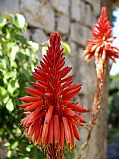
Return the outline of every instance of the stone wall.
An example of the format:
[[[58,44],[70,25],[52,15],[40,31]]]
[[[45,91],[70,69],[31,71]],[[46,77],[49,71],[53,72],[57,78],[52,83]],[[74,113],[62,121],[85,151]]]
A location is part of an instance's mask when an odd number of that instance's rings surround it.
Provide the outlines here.
[[[90,28],[96,21],[100,9],[98,1],[92,0],[40,0],[1,0],[0,3],[0,13],[7,12],[16,13],[18,12],[23,14],[26,18],[29,24],[29,30],[31,34],[31,38],[37,42],[40,43],[47,39],[47,37],[50,33],[54,31],[58,31],[64,36],[64,40],[70,40],[70,41],[80,45],[80,46],[84,47],[86,43],[86,39],[88,39],[90,35]]]
[[[63,41],[65,41],[70,44],[72,50],[71,55],[71,56],[66,58],[68,64],[72,66],[73,66],[73,71],[75,83],[76,82],[82,83],[82,89],[79,97],[81,101],[81,104],[89,108],[91,106],[94,94],[96,83],[94,64],[90,62],[89,64],[85,64],[83,58],[82,53],[84,48],[86,44],[86,40],[90,38],[91,34],[90,35],[90,30],[97,20],[98,15],[99,17],[100,8],[99,1],[97,0],[0,0],[0,13],[7,12],[16,13],[20,13],[24,15],[29,25],[28,34],[29,38],[34,41],[40,44],[41,43],[47,41],[49,36],[51,32],[55,31],[59,31],[61,33]],[[83,142],[82,139],[85,140],[86,134],[86,133],[85,129],[81,129],[81,143]],[[88,154],[85,159],[96,159],[96,157],[90,158],[90,156],[91,152],[89,150]],[[79,153],[78,149],[76,154],[77,154],[76,158],[78,158],[78,151]],[[39,55],[41,55],[40,52]]]

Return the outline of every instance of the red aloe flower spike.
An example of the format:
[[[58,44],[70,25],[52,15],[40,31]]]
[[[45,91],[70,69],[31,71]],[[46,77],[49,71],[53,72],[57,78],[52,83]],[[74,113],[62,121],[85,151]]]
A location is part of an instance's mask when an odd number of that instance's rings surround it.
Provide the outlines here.
[[[106,7],[102,7],[101,14],[100,18],[98,19],[98,23],[96,24],[92,30],[92,33],[93,39],[88,40],[89,43],[88,44],[84,52],[85,56],[85,60],[88,61],[90,60],[93,55],[95,59],[96,64],[98,62],[99,58],[101,58],[103,63],[105,63],[105,61],[109,58],[113,60],[115,63],[115,58],[119,58],[119,49],[113,46],[112,43],[115,38],[116,37],[111,36],[112,30],[112,28],[107,16]],[[114,49],[115,48],[117,49]]]
[[[50,37],[50,46],[48,46],[47,54],[43,58],[39,65],[35,70],[32,77],[38,82],[29,82],[34,88],[25,88],[29,96],[25,96],[19,99],[24,102],[20,107],[24,110],[25,117],[21,121],[21,123],[24,128],[24,133],[28,135],[32,142],[39,145],[46,150],[47,157],[58,159],[63,159],[63,154],[64,144],[66,141],[66,148],[72,150],[72,147],[74,147],[74,138],[79,139],[78,126],[83,125],[85,120],[79,116],[76,112],[83,113],[88,112],[86,109],[78,105],[70,100],[72,98],[77,94],[78,94],[81,88],[81,84],[73,84],[72,78],[74,77],[72,75],[68,76],[68,74],[72,68],[65,65],[65,59],[63,55],[63,49],[61,49],[61,42],[60,37],[58,33],[54,32]]]
[[[97,89],[94,98],[92,109],[92,117],[91,121],[89,125],[89,131],[86,142],[85,141],[84,146],[82,146],[80,153],[80,159],[82,155],[89,142],[91,135],[93,129],[95,124],[96,124],[96,120],[100,111],[101,105],[100,107],[101,101],[101,99],[103,91],[104,81],[105,77],[105,73],[107,70],[108,59],[111,59],[114,63],[116,58],[119,58],[119,49],[115,47],[114,47],[112,43],[115,38],[111,35],[112,31],[112,28],[107,16],[107,14],[106,7],[102,7],[100,19],[99,17],[98,22],[92,30],[92,34],[93,38],[89,40],[88,39],[88,43],[84,52],[85,58],[85,60],[88,62],[94,55],[94,60],[96,68],[97,78]],[[81,122],[82,125],[84,119],[83,119],[78,115],[77,114],[77,118],[80,121],[76,120],[77,124]]]
[[[100,19],[99,17],[98,22],[94,27],[92,31],[92,33],[93,39],[88,40],[89,43],[88,44],[85,51],[84,52],[86,60],[87,61],[89,61],[90,60],[92,56],[94,56],[95,66],[96,64],[97,80],[97,91],[95,95],[94,102],[92,110],[93,118],[97,119],[96,118],[97,114],[99,113],[101,96],[102,96],[104,82],[104,78],[106,70],[106,64],[108,63],[108,59],[112,59],[114,63],[115,62],[115,58],[119,58],[119,49],[115,47],[114,47],[112,43],[115,38],[116,37],[111,36],[112,30],[112,28],[107,16],[106,7],[102,7]]]

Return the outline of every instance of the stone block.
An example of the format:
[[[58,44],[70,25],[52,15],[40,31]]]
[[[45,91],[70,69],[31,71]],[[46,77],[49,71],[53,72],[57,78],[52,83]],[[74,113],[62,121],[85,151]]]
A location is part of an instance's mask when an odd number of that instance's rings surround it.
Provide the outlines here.
[[[0,0],[0,13],[18,13],[19,11],[19,0]]]
[[[71,62],[73,65],[72,69],[74,77],[73,76],[74,80],[75,81],[77,77],[76,75],[79,69],[78,63],[79,65],[78,61],[78,57],[77,59],[78,55],[78,50],[77,50],[79,46],[75,43],[74,42],[70,42],[71,52],[69,57]],[[77,81],[76,80],[76,82],[77,82]]]
[[[97,23],[98,19],[95,15],[92,15],[92,29],[96,23]]]
[[[90,4],[86,3],[83,2],[85,1],[77,0],[72,0],[71,11],[71,16],[72,20],[79,22],[82,24],[84,24],[88,26],[91,26],[92,24],[92,16],[93,12]]]
[[[54,12],[50,4],[48,3],[45,4],[45,5],[36,0],[21,0],[21,5],[20,7],[21,11],[25,16],[30,26],[35,27],[41,28],[45,30],[48,33],[50,33],[54,31],[55,21]]]
[[[40,44],[47,41],[48,39],[48,38],[43,30],[39,29],[32,29],[31,32],[31,36],[33,41],[39,43]]]
[[[84,50],[81,48],[80,47],[78,51],[79,59],[79,74],[78,76],[80,77],[80,81],[82,84],[82,86],[81,93],[85,95],[90,95],[90,99],[91,97],[93,100],[94,95],[93,97],[95,91],[96,85],[96,79],[95,68],[94,61],[92,61],[86,64],[85,63],[84,59],[85,59],[84,55],[83,54]],[[92,77],[94,78],[91,78]]]
[[[85,3],[83,1],[79,0],[71,0],[71,16],[72,20],[76,20],[75,21],[84,23],[85,17],[86,13],[85,15]]]
[[[64,15],[62,15],[58,17],[57,22],[57,29],[60,33],[65,34],[67,34],[69,31],[69,25],[70,21],[69,23],[69,17]]]
[[[85,46],[86,45],[86,41],[89,39],[91,34],[90,33],[90,29],[87,27],[78,23],[72,23],[71,26],[71,31],[70,36],[71,40],[79,44],[80,45]]]
[[[69,13],[69,7],[70,3],[69,0],[50,0],[52,5],[56,11],[60,12],[66,15],[70,14]]]
[[[86,2],[90,4],[93,8],[93,9],[95,16],[99,16],[100,12],[100,1],[98,0],[83,0]]]
[[[100,5],[100,1],[93,0],[93,4],[92,2],[93,6],[93,8],[95,16],[99,16],[100,14],[100,8],[101,10]]]
[[[89,4],[86,4],[85,7],[85,12],[86,18],[84,20],[86,25],[88,26],[92,26],[93,20],[93,15],[92,17],[93,13],[91,7]]]

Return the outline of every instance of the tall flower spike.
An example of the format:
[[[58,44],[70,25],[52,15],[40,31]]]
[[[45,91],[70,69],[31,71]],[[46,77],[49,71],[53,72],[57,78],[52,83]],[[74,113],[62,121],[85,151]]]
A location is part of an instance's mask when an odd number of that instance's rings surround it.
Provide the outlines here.
[[[99,17],[98,22],[94,27],[92,31],[92,33],[93,39],[88,40],[89,43],[88,44],[86,47],[85,52],[84,50],[85,60],[88,62],[94,55],[94,60],[96,68],[97,78],[97,87],[94,98],[92,109],[92,117],[91,121],[89,125],[89,131],[86,142],[83,145],[80,150],[80,159],[82,155],[90,140],[91,134],[95,124],[96,124],[96,120],[99,114],[101,106],[101,99],[103,91],[104,82],[106,69],[106,66],[108,62],[108,59],[112,59],[115,63],[115,58],[119,58],[119,49],[113,46],[112,43],[115,38],[116,37],[111,36],[112,30],[112,28],[107,16],[106,9],[105,7],[102,7],[100,19]]]
[[[99,17],[98,22],[94,27],[92,31],[92,33],[93,39],[88,40],[89,43],[88,44],[84,52],[85,56],[85,60],[88,61],[90,60],[93,55],[95,59],[95,63],[97,63],[99,59],[100,58],[101,58],[103,63],[105,63],[107,59],[108,58],[112,59],[115,63],[115,58],[119,58],[119,49],[113,46],[112,43],[115,38],[116,37],[111,36],[112,30],[112,28],[107,16],[106,7],[102,7],[100,19]]]
[[[47,54],[43,58],[41,62],[40,60],[40,65],[35,69],[35,73],[33,73],[33,77],[37,82],[31,82],[32,88],[26,88],[26,91],[31,95],[20,98],[20,100],[27,103],[21,105],[21,108],[24,109],[26,115],[21,121],[22,126],[24,127],[24,131],[30,138],[34,143],[39,145],[45,149],[47,153],[47,157],[58,159],[63,158],[64,143],[66,140],[66,147],[71,150],[74,145],[74,141],[75,139],[79,140],[79,134],[77,126],[83,125],[86,121],[79,115],[88,111],[87,110],[70,100],[73,97],[79,92],[81,88],[81,84],[72,84],[72,76],[67,76],[71,69],[71,67],[65,66],[65,59],[63,56],[63,49],[61,49],[61,43],[59,33],[55,32],[50,35],[50,46],[48,46]]]

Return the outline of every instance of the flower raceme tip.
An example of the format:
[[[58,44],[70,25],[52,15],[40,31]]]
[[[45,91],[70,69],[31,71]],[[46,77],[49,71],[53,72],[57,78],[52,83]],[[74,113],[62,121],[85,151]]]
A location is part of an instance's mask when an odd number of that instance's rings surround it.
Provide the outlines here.
[[[92,33],[93,39],[91,39],[87,40],[88,43],[84,52],[85,58],[85,59],[87,62],[94,56],[96,62],[101,58],[103,63],[105,63],[108,58],[115,62],[115,58],[119,58],[119,49],[116,47],[112,45],[112,41],[116,38],[111,35],[112,31],[112,28],[107,16],[107,14],[106,7],[102,7],[100,18],[98,19],[98,23],[96,24],[92,30]]]
[[[68,75],[72,67],[65,66],[65,59],[63,55],[63,50],[61,47],[61,42],[59,34],[55,32],[50,35],[50,44],[48,47],[47,53],[40,62],[32,76],[37,82],[31,82],[32,88],[26,88],[27,93],[28,91],[29,96],[25,96],[20,98],[21,101],[26,102],[20,106],[24,110],[25,116],[21,121],[21,123],[24,128],[24,132],[30,137],[31,141],[49,151],[53,149],[58,152],[56,149],[63,150],[64,146],[64,142],[66,141],[66,148],[69,148],[71,150],[75,143],[75,139],[80,140],[79,129],[78,131],[78,126],[82,126],[85,122],[85,121],[81,116],[82,113],[89,112],[85,108],[72,101],[71,102],[71,98],[78,94],[81,88],[81,84],[73,84],[72,75]]]

